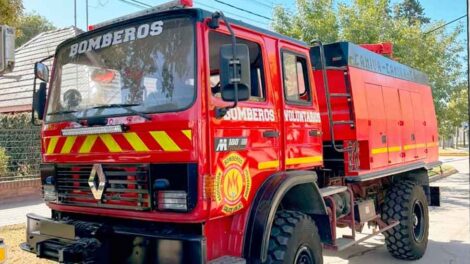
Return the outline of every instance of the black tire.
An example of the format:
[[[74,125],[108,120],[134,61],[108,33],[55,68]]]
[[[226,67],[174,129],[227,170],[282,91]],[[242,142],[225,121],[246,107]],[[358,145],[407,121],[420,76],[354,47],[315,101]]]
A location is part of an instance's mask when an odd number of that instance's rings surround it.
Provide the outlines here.
[[[420,259],[424,254],[427,248],[429,229],[429,217],[427,200],[422,187],[410,181],[404,181],[393,185],[386,195],[382,212],[382,217],[388,224],[392,219],[399,220],[400,224],[384,233],[387,248],[391,255],[399,259],[412,260]]]
[[[298,263],[308,263],[321,264],[323,263],[322,252],[322,247],[317,228],[313,220],[308,216],[300,212],[284,210],[277,212],[272,226],[269,244],[267,263],[274,263],[278,264],[283,263],[287,264]]]

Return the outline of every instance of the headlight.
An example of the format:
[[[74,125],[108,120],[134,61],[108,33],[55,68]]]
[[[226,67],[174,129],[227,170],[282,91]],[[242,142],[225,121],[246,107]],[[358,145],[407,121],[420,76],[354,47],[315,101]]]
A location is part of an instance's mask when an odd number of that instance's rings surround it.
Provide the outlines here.
[[[166,211],[189,212],[195,208],[197,200],[198,179],[197,164],[193,163],[188,164],[152,164],[151,169],[152,181],[152,197],[154,209],[161,211]]]
[[[187,193],[184,191],[158,191],[158,209],[161,210],[168,210],[187,211]]]

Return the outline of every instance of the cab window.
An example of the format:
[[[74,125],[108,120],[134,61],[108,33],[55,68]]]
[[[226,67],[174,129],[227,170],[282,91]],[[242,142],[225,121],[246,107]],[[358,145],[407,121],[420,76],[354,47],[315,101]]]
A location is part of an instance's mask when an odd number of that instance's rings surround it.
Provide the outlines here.
[[[250,63],[251,91],[250,101],[264,101],[266,97],[266,93],[263,63],[261,48],[259,44],[248,40],[237,38],[237,44],[243,44],[247,45],[249,49]],[[213,31],[209,33],[210,78],[210,82],[212,94],[217,97],[221,96],[219,69],[219,51],[221,46],[227,44],[231,44],[231,37],[228,35]]]
[[[311,94],[308,79],[308,71],[306,58],[302,57],[290,52],[282,52],[283,81],[285,97],[287,101],[293,103],[305,103],[311,101]]]

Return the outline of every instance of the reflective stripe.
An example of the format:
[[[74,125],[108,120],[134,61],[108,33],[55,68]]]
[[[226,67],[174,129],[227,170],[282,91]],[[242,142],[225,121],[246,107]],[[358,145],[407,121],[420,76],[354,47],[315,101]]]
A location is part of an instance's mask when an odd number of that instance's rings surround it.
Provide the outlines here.
[[[148,147],[145,144],[137,134],[138,133],[132,132],[128,132],[130,133],[125,133],[123,134],[126,139],[135,151],[146,152],[144,151],[149,151]]]
[[[182,133],[186,135],[186,137],[190,140],[192,140],[192,131],[190,130],[182,130]]]
[[[375,155],[376,154],[380,154],[394,152],[400,152],[402,150],[401,146],[393,146],[391,147],[375,148],[371,150],[371,154]]]
[[[382,147],[384,148],[375,148],[371,150],[371,153],[374,154],[379,154],[386,153],[388,152],[388,148],[386,147]]]
[[[89,153],[95,142],[98,136],[96,135],[89,135],[87,136],[86,136],[85,140],[79,150],[79,153]]]
[[[265,169],[278,168],[279,166],[279,160],[272,160],[274,161],[269,161],[259,162],[258,165],[258,169],[260,170]]]
[[[110,152],[122,152],[122,150],[115,140],[112,135],[108,134],[104,134],[99,136]]]
[[[173,141],[165,131],[151,131],[150,133],[152,136],[162,148],[165,151],[181,151],[180,147]]]
[[[404,150],[409,150],[418,148],[422,148],[426,147],[426,144],[409,144],[411,145],[406,145],[404,146]]]
[[[68,136],[61,150],[61,154],[66,154],[70,153],[71,150],[74,144],[77,137],[75,136]]]
[[[318,162],[322,161],[322,156],[312,156],[308,157],[304,157],[292,158],[287,158],[286,163],[286,165],[305,164]]]
[[[46,153],[49,154],[53,154],[59,138],[59,136],[53,136],[55,137],[51,137],[48,145]]]

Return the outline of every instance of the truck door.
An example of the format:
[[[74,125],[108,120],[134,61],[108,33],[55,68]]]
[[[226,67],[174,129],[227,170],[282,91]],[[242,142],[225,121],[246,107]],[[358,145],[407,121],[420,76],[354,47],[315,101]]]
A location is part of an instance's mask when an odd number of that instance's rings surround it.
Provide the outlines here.
[[[224,27],[220,27],[217,31],[209,31],[208,36],[208,44],[207,48],[209,71],[207,84],[208,88],[209,130],[209,140],[208,144],[210,156],[211,185],[215,187],[212,191],[211,216],[232,214],[248,206],[247,202],[254,195],[256,190],[266,177],[277,171],[280,165],[279,159],[280,133],[279,116],[275,110],[268,66],[263,39],[259,36],[237,31],[237,43],[248,45],[250,60],[251,96],[248,101],[240,102],[236,108],[229,109],[223,117],[216,117],[216,110],[232,105],[232,103],[222,101],[219,78],[219,50],[222,45],[230,44],[231,40]],[[222,233],[221,240],[226,239]]]
[[[319,110],[313,84],[307,51],[298,50],[293,47],[285,46],[281,46],[280,52],[281,70],[281,82],[283,86],[284,112],[283,135],[285,143],[285,163],[286,169],[299,169],[322,165],[322,146],[321,127]]]

